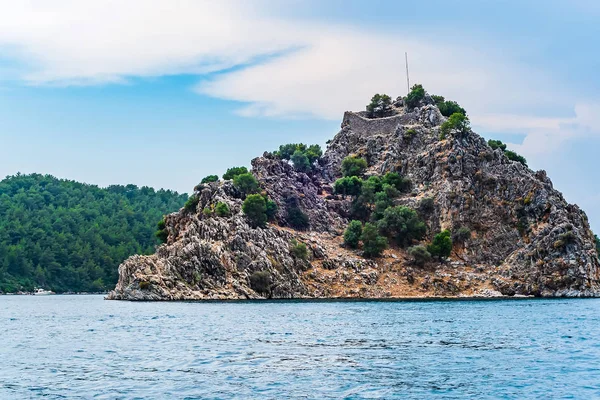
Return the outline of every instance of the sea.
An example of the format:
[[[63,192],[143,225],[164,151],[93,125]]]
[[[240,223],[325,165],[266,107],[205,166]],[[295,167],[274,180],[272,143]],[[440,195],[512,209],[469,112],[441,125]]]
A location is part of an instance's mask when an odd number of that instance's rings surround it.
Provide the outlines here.
[[[56,295],[52,296],[0,296],[0,399],[405,399],[600,399],[600,299],[445,300],[429,301],[254,301],[232,302],[132,302],[108,301],[97,295]]]

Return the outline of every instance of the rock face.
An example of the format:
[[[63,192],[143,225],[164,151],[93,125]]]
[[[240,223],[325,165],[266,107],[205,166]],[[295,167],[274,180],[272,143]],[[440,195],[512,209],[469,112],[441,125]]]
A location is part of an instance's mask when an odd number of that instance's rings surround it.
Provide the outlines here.
[[[183,210],[165,217],[169,240],[153,255],[131,257],[119,267],[119,282],[108,299],[154,300],[361,297],[366,298],[454,296],[600,296],[600,267],[594,241],[585,213],[575,205],[568,204],[543,171],[534,172],[520,163],[511,161],[499,150],[492,150],[482,138],[473,132],[440,140],[440,125],[446,120],[427,95],[419,106],[409,110],[399,106],[390,117],[369,120],[364,113],[345,113],[340,131],[329,144],[328,149],[310,174],[298,172],[290,164],[267,153],[252,161],[252,171],[267,195],[279,205],[276,220],[265,228],[251,228],[242,211],[242,197],[230,181],[200,185],[195,194],[200,199],[194,212]],[[441,230],[469,228],[470,238],[455,244],[449,260],[420,267],[412,265],[406,251],[400,248],[388,248],[380,258],[364,259],[360,252],[343,247],[342,233],[348,223],[351,200],[333,194],[332,183],[341,176],[340,163],[348,155],[362,156],[368,163],[367,175],[379,175],[395,170],[412,181],[412,189],[394,201],[418,210],[423,200],[431,197],[433,206],[420,214],[428,226],[428,239]],[[290,205],[298,207],[309,216],[310,230],[300,231],[289,228],[287,210]],[[231,216],[221,217],[203,212],[219,202],[227,203]],[[293,245],[296,240],[308,246],[308,258],[294,256]]]

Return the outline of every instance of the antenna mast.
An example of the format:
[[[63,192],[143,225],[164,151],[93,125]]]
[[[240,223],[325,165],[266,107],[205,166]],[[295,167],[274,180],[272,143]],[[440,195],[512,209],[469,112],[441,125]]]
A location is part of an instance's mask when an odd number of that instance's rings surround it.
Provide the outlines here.
[[[410,87],[409,72],[408,61],[407,52],[405,52],[405,56],[406,70],[407,88],[407,93],[411,92],[410,91]]]

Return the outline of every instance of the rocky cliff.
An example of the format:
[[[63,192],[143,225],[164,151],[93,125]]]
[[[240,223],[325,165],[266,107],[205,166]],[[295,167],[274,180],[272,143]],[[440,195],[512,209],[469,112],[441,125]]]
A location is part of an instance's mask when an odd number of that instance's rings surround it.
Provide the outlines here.
[[[593,237],[585,213],[575,205],[568,204],[543,171],[534,172],[518,162],[510,161],[500,149],[493,150],[478,134],[452,135],[440,140],[440,126],[446,119],[428,95],[416,107],[408,108],[399,98],[388,117],[371,119],[364,113],[346,112],[341,129],[309,173],[298,172],[290,163],[269,153],[252,160],[252,172],[269,198],[278,204],[277,216],[264,228],[252,228],[242,210],[242,196],[231,181],[209,183],[196,187],[197,207],[191,212],[183,210],[165,217],[168,240],[152,256],[132,256],[119,267],[119,282],[108,299],[152,300],[291,298],[327,298],[331,297],[376,298],[454,296],[600,296],[600,268]],[[441,230],[463,228],[470,236],[454,243],[451,255],[447,260],[415,265],[404,248],[391,246],[379,257],[368,259],[359,251],[344,247],[342,234],[350,218],[351,199],[333,193],[333,182],[340,177],[341,160],[350,155],[360,156],[368,162],[367,176],[396,171],[411,181],[411,189],[394,200],[396,204],[418,209],[429,198],[429,209],[420,213],[427,226],[425,242]],[[309,217],[309,230],[290,229],[287,210],[291,202]],[[222,217],[203,212],[219,202],[227,203],[231,215]],[[307,244],[308,257],[300,257],[292,250],[296,242]]]

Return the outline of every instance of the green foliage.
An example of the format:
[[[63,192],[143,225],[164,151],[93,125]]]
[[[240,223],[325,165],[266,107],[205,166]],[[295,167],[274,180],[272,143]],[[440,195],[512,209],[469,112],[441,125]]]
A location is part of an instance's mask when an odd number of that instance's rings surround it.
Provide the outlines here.
[[[244,173],[235,176],[233,180],[234,181],[234,185],[242,194],[246,195],[256,193],[260,190],[259,184],[255,177],[250,173]]]
[[[211,208],[207,207],[204,207],[202,211],[202,213],[205,217],[209,217],[212,216],[213,212],[212,212]]]
[[[218,202],[216,206],[215,207],[215,211],[218,217],[228,217],[230,214],[230,210],[227,204],[223,202]]]
[[[188,199],[184,205],[184,210],[189,213],[192,213],[196,211],[196,208],[199,202],[199,197],[194,195],[193,195],[188,198]]]
[[[403,139],[407,141],[412,139],[413,138],[417,135],[417,131],[416,130],[411,128],[404,132],[403,137]]]
[[[416,107],[419,103],[425,96],[425,91],[422,85],[418,84],[415,84],[411,89],[410,93],[406,96],[405,100],[405,104],[410,108],[412,108]]]
[[[387,116],[392,112],[391,99],[389,95],[383,94],[375,94],[372,98],[370,103],[366,106],[366,110],[370,118],[378,118]]]
[[[267,220],[267,209],[266,202],[263,196],[259,194],[250,194],[245,199],[242,206],[242,210],[247,217],[251,226],[255,228],[260,227],[265,227]]]
[[[265,198],[266,204],[266,213],[268,221],[272,221],[275,217],[277,212],[277,204],[273,201],[267,198]]]
[[[452,248],[452,243],[451,234],[449,230],[445,230],[435,235],[433,240],[431,244],[427,246],[427,249],[432,256],[440,258],[446,258],[450,255]]]
[[[527,162],[525,158],[519,155],[515,152],[507,149],[507,145],[502,142],[503,141],[497,140],[488,140],[488,145],[494,150],[498,149],[502,150],[504,154],[509,160],[519,162],[525,166],[527,166]]]
[[[302,152],[306,151],[307,149],[306,145],[302,143],[292,143],[288,144],[280,145],[279,150],[273,153],[283,160],[290,160],[293,154],[298,150]]]
[[[595,241],[595,246],[598,254],[600,255],[600,238],[596,235],[594,235]]]
[[[419,206],[419,210],[421,213],[426,215],[431,213],[434,209],[434,199],[430,197],[428,198],[423,198],[420,203]]]
[[[186,202],[187,195],[174,192],[130,185],[124,186],[116,185],[103,188],[39,174],[25,175],[17,174],[0,181],[0,291],[7,292],[30,290],[35,286],[59,292],[72,291],[101,291],[113,288],[117,281],[119,264],[132,254],[151,254],[160,240],[166,240],[168,233],[163,221],[159,223],[160,237],[155,229],[157,223],[164,215],[177,210]]]
[[[410,179],[403,177],[396,172],[387,172],[382,179],[382,184],[388,184],[394,187],[401,192],[408,192],[411,187],[411,183]]]
[[[290,226],[298,230],[303,230],[308,229],[309,225],[309,218],[298,206],[294,205],[292,206],[288,206],[287,211],[287,221]]]
[[[208,175],[201,180],[201,184],[209,183],[213,182],[217,182],[219,179],[217,175]]]
[[[362,223],[357,220],[352,220],[349,224],[344,233],[344,242],[348,247],[353,248],[357,248],[362,234]]]
[[[309,146],[305,153],[308,158],[311,165],[323,155],[323,151],[319,145],[314,144]]]
[[[401,245],[407,245],[413,240],[419,240],[423,238],[426,232],[426,226],[420,219],[415,211],[405,206],[397,206],[395,207],[389,207],[384,211],[382,219],[379,221],[378,226],[382,233],[391,238],[394,238]]]
[[[414,264],[419,266],[423,266],[431,260],[431,255],[425,246],[421,245],[416,245],[408,248],[408,253],[411,257]]]
[[[293,164],[295,169],[300,172],[307,172],[311,170],[311,164],[309,160],[309,159],[305,153],[299,150],[296,150],[293,154],[291,158],[291,160]]]
[[[443,96],[436,96],[432,96],[432,97],[437,106],[440,111],[440,113],[446,117],[448,117],[455,113],[459,113],[466,116],[466,110],[460,106],[457,102],[453,101],[446,101]]]
[[[243,167],[235,167],[229,168],[223,176],[224,181],[225,180],[229,180],[233,179],[237,176],[239,175],[248,173],[248,169],[247,168],[242,166]]]
[[[140,280],[139,285],[140,290],[147,290],[151,287],[151,283],[147,281],[141,281]]]
[[[298,240],[293,239],[291,242],[290,248],[290,252],[291,254],[294,258],[306,261],[308,258],[308,252],[306,244],[296,241]]]
[[[440,139],[443,140],[444,139],[453,132],[459,137],[467,135],[470,131],[470,122],[467,116],[461,113],[454,113],[449,117],[447,121],[442,124],[440,130]]]
[[[373,224],[369,223],[366,223],[363,229],[361,237],[361,241],[363,242],[363,252],[366,257],[375,257],[380,255],[387,247],[387,239],[379,234],[377,227]]]
[[[336,180],[334,184],[334,189],[335,193],[343,195],[358,196],[361,192],[362,184],[362,180],[354,175],[350,177],[344,177]]]
[[[163,216],[163,219],[160,220],[157,225],[157,230],[155,233],[155,235],[161,243],[166,243],[168,238],[168,231],[166,227],[165,221]]]
[[[363,175],[367,167],[367,162],[363,159],[359,157],[351,156],[347,156],[342,162],[341,168],[343,177],[348,177],[355,176],[359,177]]]
[[[399,191],[394,187],[387,184],[384,184],[381,191],[377,192],[375,195],[375,208],[371,216],[371,221],[377,221],[383,218],[385,210],[393,205],[393,199],[399,196]]]
[[[461,227],[453,233],[452,237],[453,241],[460,243],[464,243],[465,242],[471,238],[471,231],[469,228],[465,227]]]
[[[267,294],[271,291],[272,281],[271,273],[268,271],[256,271],[250,275],[249,279],[250,283],[250,286],[255,292],[263,294]]]

